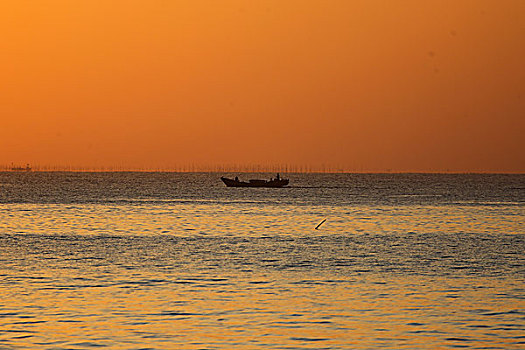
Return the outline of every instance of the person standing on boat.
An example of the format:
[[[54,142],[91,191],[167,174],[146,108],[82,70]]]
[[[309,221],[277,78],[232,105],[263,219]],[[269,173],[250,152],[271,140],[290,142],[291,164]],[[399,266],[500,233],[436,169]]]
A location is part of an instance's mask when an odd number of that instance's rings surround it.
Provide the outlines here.
[[[276,180],[280,180],[280,176],[279,173],[277,173]]]

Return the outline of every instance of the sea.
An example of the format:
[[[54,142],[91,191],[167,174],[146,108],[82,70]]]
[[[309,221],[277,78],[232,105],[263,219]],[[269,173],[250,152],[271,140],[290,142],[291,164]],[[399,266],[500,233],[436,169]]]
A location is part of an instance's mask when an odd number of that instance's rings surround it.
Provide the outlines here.
[[[228,188],[220,181],[221,176],[268,179],[276,174],[140,172],[0,172],[0,349],[393,349],[525,349],[525,174],[282,174],[291,181],[287,188]]]

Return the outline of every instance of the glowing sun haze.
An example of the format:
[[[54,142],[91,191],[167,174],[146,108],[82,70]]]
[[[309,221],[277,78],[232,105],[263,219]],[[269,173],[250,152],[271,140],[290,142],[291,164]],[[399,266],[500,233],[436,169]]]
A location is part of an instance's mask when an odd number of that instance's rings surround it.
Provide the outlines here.
[[[51,0],[43,1],[3,0],[0,4],[0,164],[72,165],[89,167],[168,168],[183,164],[307,164],[315,167],[327,163],[349,171],[474,171],[525,172],[525,0],[473,1],[359,1],[345,0],[213,1]]]

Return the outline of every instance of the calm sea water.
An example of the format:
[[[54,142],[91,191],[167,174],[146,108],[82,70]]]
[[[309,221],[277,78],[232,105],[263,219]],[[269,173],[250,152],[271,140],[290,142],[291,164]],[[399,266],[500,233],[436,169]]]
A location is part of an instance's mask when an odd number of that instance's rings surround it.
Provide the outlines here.
[[[125,349],[429,349],[441,348],[525,349],[525,175],[444,175],[288,174],[292,187],[280,189],[226,188],[218,178],[224,174],[202,173],[0,173],[0,348],[80,349],[102,347]],[[269,177],[273,174],[241,174],[241,178]],[[325,218],[326,223],[314,229]]]

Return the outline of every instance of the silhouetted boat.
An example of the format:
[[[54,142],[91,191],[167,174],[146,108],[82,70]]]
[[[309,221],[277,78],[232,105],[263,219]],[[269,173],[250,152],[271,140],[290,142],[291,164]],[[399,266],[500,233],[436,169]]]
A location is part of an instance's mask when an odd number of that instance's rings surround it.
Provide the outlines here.
[[[25,167],[12,167],[11,170],[14,171],[31,171],[32,169],[29,165],[29,164]]]
[[[289,179],[281,179],[277,173],[277,177],[269,180],[253,179],[249,180],[248,182],[244,181],[240,181],[237,176],[235,179],[231,179],[224,177],[220,177],[227,187],[265,187],[278,188],[283,187],[289,184]]]

